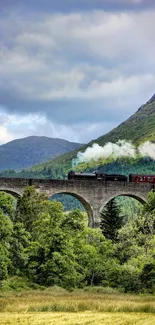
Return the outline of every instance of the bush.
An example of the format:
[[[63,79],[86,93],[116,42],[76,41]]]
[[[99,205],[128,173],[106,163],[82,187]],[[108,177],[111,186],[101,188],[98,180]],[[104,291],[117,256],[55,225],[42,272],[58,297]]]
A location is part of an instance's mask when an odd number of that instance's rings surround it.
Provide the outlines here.
[[[145,264],[142,270],[142,272],[140,276],[141,284],[142,288],[146,290],[145,291],[152,293],[154,293],[155,291],[155,262],[151,263]]]
[[[37,284],[30,282],[28,278],[15,276],[13,277],[9,277],[8,279],[1,282],[1,286],[0,291],[14,291],[12,290],[18,291],[34,289],[40,289],[44,288],[42,287]]]
[[[122,271],[120,275],[119,283],[119,287],[124,290],[125,293],[130,292],[136,292],[140,291],[141,286],[140,275],[140,270],[137,268],[133,266],[128,264],[124,264],[122,267]]]

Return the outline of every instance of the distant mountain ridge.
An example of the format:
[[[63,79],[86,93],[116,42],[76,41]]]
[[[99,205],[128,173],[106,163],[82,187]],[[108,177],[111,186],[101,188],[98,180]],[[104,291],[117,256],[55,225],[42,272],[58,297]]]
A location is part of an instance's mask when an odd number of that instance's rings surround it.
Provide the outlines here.
[[[0,170],[12,169],[17,170],[32,166],[36,164],[42,163],[54,158],[55,157],[76,149],[78,149],[83,145],[75,142],[70,142],[66,140],[57,138],[53,138],[42,136],[30,136],[28,137],[14,140],[0,146]]]

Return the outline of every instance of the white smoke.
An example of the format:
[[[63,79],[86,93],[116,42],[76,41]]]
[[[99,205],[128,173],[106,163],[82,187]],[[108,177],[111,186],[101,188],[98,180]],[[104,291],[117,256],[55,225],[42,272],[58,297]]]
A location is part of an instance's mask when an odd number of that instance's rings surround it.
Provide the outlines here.
[[[138,147],[139,151],[142,156],[146,156],[152,158],[154,161],[155,159],[155,144],[148,141],[143,144]]]
[[[132,144],[132,142],[124,140],[120,140],[115,143],[110,142],[106,144],[103,147],[95,143],[91,146],[93,147],[88,147],[83,153],[78,151],[77,158],[73,160],[73,165],[76,165],[83,162],[89,163],[91,160],[95,161],[99,161],[97,160],[102,159],[112,158],[114,159],[126,157],[135,159],[139,156],[145,157],[149,157],[155,160],[155,144],[152,143],[148,141],[141,145],[137,148]]]

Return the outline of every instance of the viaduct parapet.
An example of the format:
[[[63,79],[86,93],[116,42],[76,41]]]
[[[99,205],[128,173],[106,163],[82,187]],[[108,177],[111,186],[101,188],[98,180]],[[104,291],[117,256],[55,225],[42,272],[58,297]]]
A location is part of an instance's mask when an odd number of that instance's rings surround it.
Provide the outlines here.
[[[117,196],[127,196],[132,197],[136,199],[142,203],[145,203],[148,193],[151,190],[152,186],[151,184],[140,183],[116,182],[106,182],[99,180],[61,180],[39,179],[0,178],[0,191],[4,191],[12,194],[18,196],[22,196],[25,188],[31,185],[35,186],[40,192],[45,193],[50,197],[54,195],[59,193],[64,194],[69,194],[75,197],[82,203],[88,214],[90,227],[98,227],[100,222],[100,213],[103,208],[108,201]]]

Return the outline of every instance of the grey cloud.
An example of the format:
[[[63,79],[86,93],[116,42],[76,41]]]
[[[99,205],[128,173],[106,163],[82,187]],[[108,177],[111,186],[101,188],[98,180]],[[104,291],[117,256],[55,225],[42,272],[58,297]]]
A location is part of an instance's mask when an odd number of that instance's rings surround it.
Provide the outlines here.
[[[9,114],[16,114],[39,113],[47,116],[50,122],[61,126],[65,124],[68,129],[83,122],[98,124],[102,119],[103,123],[114,125],[127,117],[134,112],[136,108],[151,96],[154,91],[155,63],[155,46],[154,39],[155,27],[154,23],[155,17],[155,11],[135,13],[107,13],[103,11],[88,13],[58,14],[44,14],[35,19],[33,15],[29,18],[22,16],[9,16],[0,22],[0,28],[4,31],[3,44],[0,53],[0,104],[4,106]],[[5,31],[7,24],[7,33]]]
[[[100,0],[75,0],[77,1],[69,0],[59,0],[55,1],[47,0],[41,1],[43,0],[17,0],[13,3],[12,0],[6,0],[4,1],[3,2],[3,6],[7,7],[11,6],[11,7],[15,6],[15,7],[19,6],[25,8],[30,8],[36,12],[42,11],[48,11],[53,10],[58,11],[80,10],[81,9],[86,10],[95,8],[99,8],[103,7],[107,8],[110,6],[119,6],[119,7],[123,6],[127,7],[137,6],[137,7],[145,5],[149,6],[154,4],[154,0]]]

